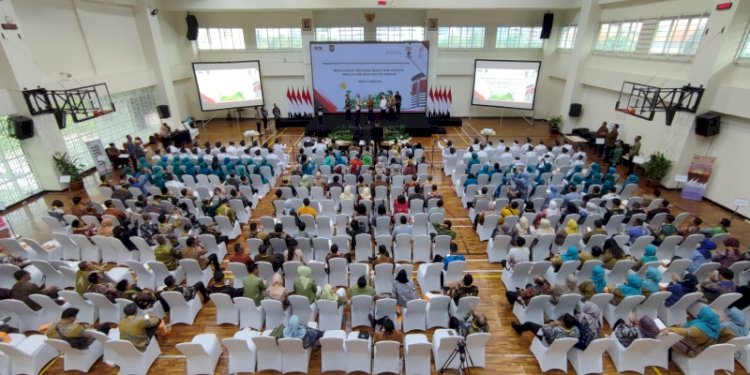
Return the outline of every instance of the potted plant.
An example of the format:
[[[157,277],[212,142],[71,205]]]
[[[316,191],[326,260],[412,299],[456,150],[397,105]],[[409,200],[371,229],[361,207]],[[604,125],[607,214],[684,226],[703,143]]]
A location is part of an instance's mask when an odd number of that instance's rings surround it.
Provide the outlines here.
[[[553,115],[548,118],[547,121],[551,134],[559,134],[560,132],[560,127],[563,121],[563,119],[562,115]]]
[[[655,187],[659,185],[661,180],[666,176],[668,171],[672,167],[673,162],[667,158],[664,154],[660,152],[651,154],[649,160],[643,165],[644,171],[644,175],[647,179],[646,184],[647,187]]]
[[[72,191],[83,190],[83,185],[81,172],[82,164],[78,163],[77,159],[71,157],[66,153],[58,153],[53,154],[53,158],[56,167],[61,176],[70,176],[70,181],[69,186]]]

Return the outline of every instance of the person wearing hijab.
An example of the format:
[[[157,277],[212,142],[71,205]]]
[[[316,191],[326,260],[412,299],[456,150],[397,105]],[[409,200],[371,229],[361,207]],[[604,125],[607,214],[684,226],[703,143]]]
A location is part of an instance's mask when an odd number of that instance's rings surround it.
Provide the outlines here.
[[[641,258],[640,262],[639,267],[647,263],[651,262],[655,262],[659,260],[657,256],[656,255],[658,248],[654,245],[650,244],[646,246],[644,250],[644,254]]]
[[[578,225],[575,219],[570,219],[566,222],[566,226],[558,231],[556,234],[555,242],[558,246],[563,244],[567,236],[571,234],[575,234],[579,233]]]
[[[723,241],[724,249],[716,251],[712,257],[712,261],[720,263],[722,267],[728,268],[737,261],[741,260],[741,255],[739,251],[740,243],[738,239],[733,237],[728,237]]]
[[[652,294],[660,291],[659,283],[661,283],[662,273],[656,268],[651,267],[647,269],[646,276],[642,284],[642,289],[644,296],[648,297]]]
[[[297,315],[293,315],[289,318],[287,326],[283,329],[283,338],[290,338],[303,339],[307,333],[306,329],[300,325],[299,318]]]
[[[580,329],[581,325],[573,315],[566,313],[557,320],[549,322],[543,326],[532,322],[527,322],[520,324],[512,320],[511,325],[517,334],[520,335],[525,332],[533,332],[536,336],[545,346],[549,347],[556,340],[562,338],[574,338],[579,339],[581,335]]]
[[[265,290],[264,294],[266,299],[275,300],[281,302],[284,309],[286,309],[289,305],[288,298],[288,292],[284,285],[284,280],[283,276],[279,273],[274,273],[271,281],[271,285]]]
[[[692,358],[709,346],[717,342],[720,338],[721,324],[719,317],[710,307],[704,306],[699,312],[697,317],[682,326],[675,326],[664,329],[663,332],[672,332],[683,336],[682,340],[674,344],[672,348],[677,350]]]
[[[730,307],[721,317],[721,328],[719,342],[724,343],[736,337],[747,337],[750,333],[750,332],[746,327],[747,320],[744,313],[739,309],[735,307]]]
[[[601,337],[601,326],[602,312],[598,305],[590,301],[583,303],[578,303],[575,309],[575,315],[574,315],[581,325],[586,325],[592,334],[592,340]]]
[[[340,308],[345,302],[344,298],[336,291],[334,291],[332,284],[326,284],[323,288],[321,294],[318,298],[318,300],[325,300],[332,301],[336,302]],[[343,289],[340,290],[343,291]]]
[[[398,306],[405,308],[408,301],[414,300],[419,298],[417,294],[416,289],[414,285],[407,275],[406,271],[402,269],[397,275],[396,280],[393,284],[392,293],[393,296],[397,301]]]
[[[684,295],[698,291],[697,290],[698,281],[694,274],[689,273],[684,275],[681,280],[677,273],[673,273],[671,277],[672,281],[667,285],[666,290],[672,293],[665,301],[665,306],[670,307],[679,301]]]
[[[564,263],[570,261],[578,261],[580,260],[579,256],[579,252],[576,246],[569,246],[565,252],[557,255],[551,259],[553,265],[557,270]]]
[[[605,271],[603,267],[599,265],[595,265],[592,270],[592,275],[590,280],[586,280],[579,285],[579,291],[583,296],[585,300],[589,300],[593,295],[605,292],[606,284],[605,275]]]
[[[578,291],[578,288],[576,275],[571,273],[566,278],[564,284],[555,284],[552,288],[552,297],[551,301],[553,304],[557,304],[562,296],[566,294],[575,293]]]
[[[711,240],[707,238],[703,240],[698,248],[694,250],[690,258],[692,262],[691,266],[686,270],[690,273],[695,272],[700,266],[707,262],[711,261],[712,257],[711,251],[717,248],[716,244]]]
[[[368,187],[363,187],[360,193],[360,201],[372,201],[372,197],[370,188]]]
[[[642,288],[643,280],[634,274],[629,274],[626,279],[626,282],[616,287],[611,291],[614,296],[611,303],[616,306],[625,298],[630,296],[643,295]]]
[[[306,266],[299,266],[297,270],[298,276],[294,283],[293,290],[293,294],[307,297],[310,303],[314,303],[317,298],[317,286],[315,282],[311,276],[311,269]]]
[[[605,242],[603,246],[603,253],[602,255],[603,267],[608,270],[612,270],[612,269],[618,261],[626,258],[627,256],[624,251],[619,245],[613,238],[608,238]]]
[[[343,190],[343,191],[340,196],[340,200],[348,200],[355,201],[356,199],[356,195],[352,193],[351,189],[351,185],[346,185]]]
[[[626,348],[630,346],[635,339],[642,338],[656,338],[658,335],[660,330],[654,321],[650,316],[645,316],[639,319],[638,320],[636,314],[632,313],[628,317],[629,323],[621,319],[616,322],[612,331],[612,335]]]
[[[555,234],[554,228],[552,228],[551,223],[547,218],[543,218],[539,221],[539,225],[534,234],[538,237],[544,235],[551,234]]]
[[[524,216],[520,218],[515,227],[514,234],[516,236],[520,236],[531,235],[532,231],[528,218]]]
[[[101,225],[96,234],[107,237],[112,237],[113,235],[113,231],[114,227],[113,222],[110,218],[106,218],[102,220]]]

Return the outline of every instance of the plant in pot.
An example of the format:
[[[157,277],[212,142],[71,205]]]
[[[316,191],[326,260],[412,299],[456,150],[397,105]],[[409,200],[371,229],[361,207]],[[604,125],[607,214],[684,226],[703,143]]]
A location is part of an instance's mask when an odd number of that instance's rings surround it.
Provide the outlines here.
[[[69,186],[71,190],[75,191],[83,189],[82,175],[81,174],[83,165],[79,163],[76,158],[72,158],[66,153],[58,153],[53,154],[53,158],[56,167],[61,176],[70,176],[70,181]]]
[[[552,115],[554,116],[550,116],[547,120],[547,123],[552,134],[559,134],[560,132],[560,128],[563,121],[563,119],[562,115]]]
[[[644,171],[644,175],[647,179],[646,184],[647,187],[655,187],[659,185],[661,180],[666,176],[668,171],[672,167],[673,162],[667,158],[664,154],[660,152],[651,154],[649,160],[643,165]]]

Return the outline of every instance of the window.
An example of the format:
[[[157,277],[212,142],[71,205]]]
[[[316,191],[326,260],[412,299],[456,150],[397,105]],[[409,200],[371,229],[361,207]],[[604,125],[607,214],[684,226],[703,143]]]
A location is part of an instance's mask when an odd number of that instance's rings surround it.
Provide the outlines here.
[[[542,27],[510,27],[502,26],[497,28],[496,48],[543,48],[543,40],[540,38]]]
[[[200,28],[198,35],[197,42],[199,50],[240,50],[245,49],[244,30],[240,28]]]
[[[18,202],[42,190],[33,174],[24,154],[19,140],[11,137],[8,132],[8,116],[0,116],[0,201],[6,205],[10,205]]]
[[[601,23],[599,34],[594,49],[598,51],[627,52],[635,52],[640,33],[642,26],[642,22],[632,21],[618,23]]]
[[[443,48],[483,48],[484,46],[485,27],[440,27],[438,37],[438,47]]]
[[[708,17],[697,16],[691,17],[668,19],[663,19],[659,21],[655,32],[653,38],[649,52],[653,54],[682,55],[694,55],[697,51],[702,36],[705,30],[708,21]]]
[[[332,27],[328,28],[315,28],[315,35],[316,41],[364,41],[364,27]]]
[[[156,101],[154,95],[154,87],[149,87],[113,94],[112,100],[117,110],[115,112],[80,123],[75,123],[68,119],[67,127],[61,131],[70,156],[77,159],[78,163],[83,164],[85,169],[94,167],[95,163],[85,143],[87,141],[99,139],[105,147],[112,141],[119,147],[121,147],[126,135],[130,134],[134,137],[139,136],[147,143],[148,136],[154,133],[155,128],[159,126],[160,122],[156,108]]]
[[[740,58],[750,58],[750,32],[746,37],[744,45],[741,50],[740,53]]]
[[[257,49],[301,49],[302,47],[301,28],[258,28],[255,30]]]
[[[416,41],[424,41],[424,27],[418,26],[382,26],[376,28],[376,40],[382,42]]]
[[[559,49],[572,49],[574,45],[577,32],[577,25],[570,25],[561,27],[557,47]]]

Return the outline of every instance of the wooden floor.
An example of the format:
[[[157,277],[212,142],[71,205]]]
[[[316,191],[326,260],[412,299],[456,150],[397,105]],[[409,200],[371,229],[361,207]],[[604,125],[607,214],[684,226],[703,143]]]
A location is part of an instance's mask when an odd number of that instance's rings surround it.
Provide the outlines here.
[[[492,337],[487,348],[487,369],[472,369],[472,374],[537,374],[541,372],[529,350],[531,340],[529,336],[517,337],[510,327],[513,315],[504,295],[505,290],[500,280],[500,266],[488,263],[485,253],[486,243],[481,243],[471,227],[467,212],[451,189],[450,182],[437,166],[433,171],[434,180],[445,197],[447,213],[446,217],[452,220],[458,236],[456,241],[461,252],[467,255],[468,271],[472,273],[480,292],[481,301],[477,310],[487,315],[491,329]],[[193,336],[200,333],[215,333],[220,338],[230,337],[237,331],[237,327],[228,325],[220,326],[215,325],[215,309],[210,302],[205,305],[192,326],[182,325],[175,326],[170,336],[160,339],[162,354],[151,369],[150,374],[181,374],[185,372],[185,360],[175,348],[176,343],[190,341]],[[457,147],[466,147],[475,137],[480,138],[479,129],[492,128],[498,132],[492,139],[503,139],[507,142],[517,138],[520,142],[526,138],[551,140],[545,123],[537,123],[531,126],[520,120],[504,120],[475,119],[464,121],[463,128],[451,127],[440,138],[452,140]],[[49,204],[55,199],[63,199],[69,208],[70,193],[54,193],[32,200],[10,213],[9,218],[16,231],[22,235],[41,240],[49,239],[49,230],[38,218],[45,213]],[[665,196],[672,204],[676,211],[687,211],[699,214],[707,224],[717,223],[720,218],[729,217],[731,213],[710,203],[681,200],[678,192],[665,192]],[[200,142],[239,140],[243,131],[255,126],[249,120],[240,125],[241,129],[232,123],[214,122],[207,129],[201,129]],[[734,219],[731,232],[739,237],[745,248],[750,241],[750,225],[739,219]],[[288,145],[295,145],[302,137],[302,129],[281,129],[272,137],[278,137]],[[440,151],[431,152],[434,142],[439,138],[435,136],[416,138],[427,149],[426,156],[439,166]],[[273,215],[273,208],[267,196],[252,214],[256,221],[261,215]],[[86,188],[93,200],[102,201],[95,188],[98,180],[96,176],[86,178]],[[320,350],[314,350],[310,363],[310,374],[320,374]],[[102,374],[115,374],[119,371],[100,362],[91,369],[91,373]],[[56,359],[45,373],[52,374],[62,373],[62,359]],[[652,368],[647,369],[647,374],[680,373],[672,363],[669,370]],[[216,370],[216,374],[227,374],[226,356],[222,356]],[[604,359],[606,374],[617,373],[611,361],[605,355]],[[737,373],[746,374],[740,366],[736,365]],[[345,318],[348,331],[350,319],[347,312]],[[244,235],[236,240],[244,242]]]

